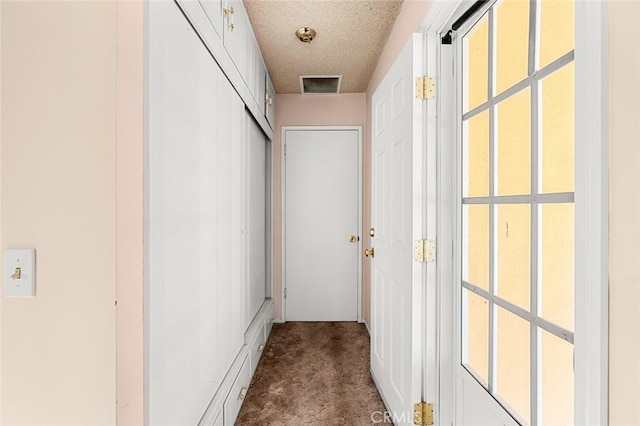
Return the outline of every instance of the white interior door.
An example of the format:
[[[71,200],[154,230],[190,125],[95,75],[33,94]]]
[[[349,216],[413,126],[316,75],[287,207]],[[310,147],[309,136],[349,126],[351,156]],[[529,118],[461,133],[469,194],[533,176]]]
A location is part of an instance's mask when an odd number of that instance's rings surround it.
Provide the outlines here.
[[[358,317],[359,207],[359,155],[360,129],[317,129],[285,129],[284,137],[285,246],[285,281],[286,321],[356,321]]]
[[[375,234],[371,242],[374,252],[371,258],[372,304],[371,335],[371,370],[375,381],[396,425],[413,425],[413,405],[422,399],[423,312],[424,280],[427,265],[413,261],[413,241],[425,238],[424,184],[423,115],[423,102],[414,96],[414,78],[422,74],[423,43],[421,35],[416,33],[402,52],[373,96],[372,185],[372,225]]]

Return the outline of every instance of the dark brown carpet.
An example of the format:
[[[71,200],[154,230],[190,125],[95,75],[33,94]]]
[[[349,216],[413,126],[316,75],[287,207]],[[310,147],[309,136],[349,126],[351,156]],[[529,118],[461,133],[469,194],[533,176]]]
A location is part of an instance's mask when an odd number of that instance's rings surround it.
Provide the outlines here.
[[[373,425],[372,414],[384,412],[385,408],[370,375],[369,358],[369,337],[364,325],[353,322],[331,322],[313,323],[290,322],[283,324],[275,324],[235,425],[299,426],[304,425],[335,426],[349,425],[358,426]],[[374,414],[373,419],[381,418],[380,414]]]

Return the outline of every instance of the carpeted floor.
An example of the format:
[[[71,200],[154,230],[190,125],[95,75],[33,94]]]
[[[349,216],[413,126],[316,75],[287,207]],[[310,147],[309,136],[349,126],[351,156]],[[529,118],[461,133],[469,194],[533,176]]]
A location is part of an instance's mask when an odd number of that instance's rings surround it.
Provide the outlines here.
[[[353,322],[290,322],[283,324],[275,324],[235,425],[288,426],[315,425],[320,426],[362,426],[375,424],[372,419],[377,419],[385,409],[382,401],[370,375],[369,358],[369,337],[364,325]]]

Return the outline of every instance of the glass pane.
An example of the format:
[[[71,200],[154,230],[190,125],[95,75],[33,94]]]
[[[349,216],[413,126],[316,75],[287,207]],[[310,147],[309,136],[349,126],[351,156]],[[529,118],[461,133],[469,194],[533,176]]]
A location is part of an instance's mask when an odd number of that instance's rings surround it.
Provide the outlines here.
[[[497,212],[495,229],[497,246],[497,292],[498,296],[527,310],[530,308],[530,251],[531,247],[530,204],[522,205],[500,205],[496,207]]]
[[[497,307],[497,346],[496,367],[497,371],[496,382],[496,394],[510,409],[528,424],[530,416],[530,326],[528,322],[504,309]]]
[[[574,385],[573,362],[573,345],[545,331],[541,331],[542,336],[541,341],[541,366],[542,424],[546,426],[562,426],[574,424]]]
[[[529,194],[531,190],[531,179],[530,175],[531,169],[531,138],[530,89],[527,88],[497,105],[497,195]]]
[[[465,357],[462,362],[473,371],[484,386],[488,387],[488,358],[489,336],[489,318],[488,301],[482,297],[474,293],[463,289],[463,295],[465,303],[464,313],[465,339],[463,340]]]
[[[466,112],[478,106],[487,101],[488,97],[488,25],[488,20],[485,16],[465,38],[465,44],[466,60],[464,68],[465,80],[465,84],[464,111]]]
[[[489,292],[489,205],[464,205],[463,260],[463,280],[464,280]]]
[[[574,192],[575,148],[575,92],[574,63],[572,62],[549,76],[542,81],[541,166],[541,183],[540,187],[542,193],[562,192]]]
[[[465,153],[464,157],[465,171],[464,197],[489,196],[489,111],[487,110],[469,119],[466,123],[465,145],[464,147]]]
[[[567,203],[565,204],[545,204],[540,207],[541,225],[541,241],[540,245],[541,257],[541,291],[542,295],[541,308],[541,316],[546,319],[572,332],[574,324],[574,264],[575,260],[574,251],[574,204]]]
[[[575,25],[575,8],[573,0],[542,0],[540,10],[540,52],[539,67],[540,69],[557,59],[566,53],[574,49]]]
[[[529,0],[505,0],[497,7],[496,14],[496,94],[500,93],[526,78],[528,74],[529,23]]]

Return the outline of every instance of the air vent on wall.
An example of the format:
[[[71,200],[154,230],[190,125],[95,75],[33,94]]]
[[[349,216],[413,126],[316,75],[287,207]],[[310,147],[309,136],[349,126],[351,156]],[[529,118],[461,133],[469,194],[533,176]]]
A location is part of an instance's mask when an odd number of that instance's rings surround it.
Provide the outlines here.
[[[325,76],[300,76],[300,88],[302,94],[336,94],[340,93],[342,75]]]

